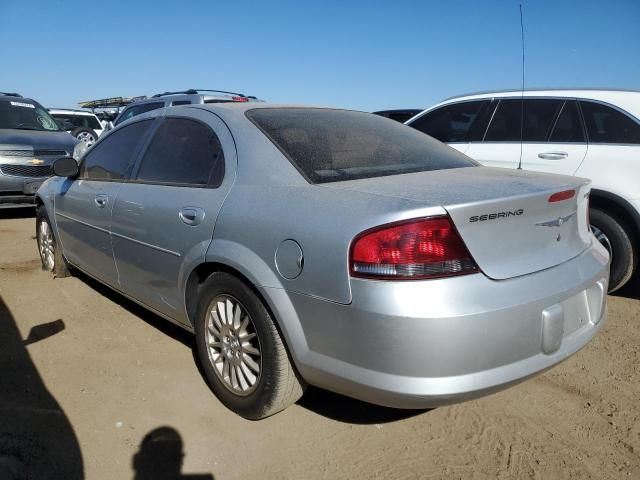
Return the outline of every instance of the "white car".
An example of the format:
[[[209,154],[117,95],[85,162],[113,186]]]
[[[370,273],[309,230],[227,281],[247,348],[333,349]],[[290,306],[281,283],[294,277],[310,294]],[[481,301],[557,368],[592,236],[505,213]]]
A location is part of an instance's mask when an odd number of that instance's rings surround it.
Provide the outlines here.
[[[639,251],[637,242],[640,237],[640,97],[640,91],[594,90],[518,90],[474,94],[447,99],[408,120],[406,124],[442,141],[485,165],[499,167],[539,171],[590,178],[593,183],[590,198],[590,221],[595,235],[612,255],[610,292],[619,289],[631,278],[636,268]]]
[[[74,137],[83,142],[89,147],[94,144],[102,133],[104,129],[102,124],[95,114],[87,111],[68,109],[49,109],[50,115],[59,123],[60,127],[72,134]]]

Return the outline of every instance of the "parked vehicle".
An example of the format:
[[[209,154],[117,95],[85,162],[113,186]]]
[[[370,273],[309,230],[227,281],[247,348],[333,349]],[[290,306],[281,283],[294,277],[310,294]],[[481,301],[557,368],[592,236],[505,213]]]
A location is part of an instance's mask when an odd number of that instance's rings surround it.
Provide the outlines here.
[[[419,109],[397,109],[395,110],[388,110],[372,112],[375,114],[403,123],[423,111]]]
[[[516,169],[521,164],[521,169],[580,176],[592,179],[590,220],[594,233],[612,255],[610,289],[611,293],[624,286],[636,270],[639,255],[638,244],[640,237],[640,185],[637,181],[640,169],[640,92],[607,90],[531,90],[482,93],[450,98],[410,119],[407,124],[444,142],[485,165]],[[521,132],[521,121],[524,117],[524,126]]]
[[[43,267],[58,276],[68,275],[68,265],[85,272],[180,326],[195,332],[198,355],[212,390],[226,406],[247,418],[260,419],[288,407],[311,384],[374,403],[401,408],[422,408],[470,399],[511,385],[562,361],[588,343],[604,323],[609,255],[589,230],[587,215],[589,180],[485,167],[435,140],[397,122],[367,113],[330,109],[230,103],[161,109],[141,115],[106,134],[85,156],[79,167],[73,159],[60,159],[53,165],[57,176],[38,190],[37,237]]]
[[[254,96],[247,96],[243,94],[217,90],[189,89],[189,90],[173,92],[166,92],[154,95],[150,98],[146,98],[136,101],[125,108],[114,121],[114,127],[129,119],[140,114],[157,109],[172,106],[195,104],[207,104],[237,102],[247,102],[260,101]]]
[[[57,121],[61,128],[69,132],[73,136],[84,143],[89,147],[95,143],[103,131],[103,126],[97,116],[93,113],[81,110],[63,109],[48,109],[51,116]]]
[[[38,102],[15,93],[0,93],[0,209],[29,206],[33,206],[35,193],[46,177],[51,175],[51,163],[62,156],[72,155],[77,141],[66,132],[60,129],[54,120]]]

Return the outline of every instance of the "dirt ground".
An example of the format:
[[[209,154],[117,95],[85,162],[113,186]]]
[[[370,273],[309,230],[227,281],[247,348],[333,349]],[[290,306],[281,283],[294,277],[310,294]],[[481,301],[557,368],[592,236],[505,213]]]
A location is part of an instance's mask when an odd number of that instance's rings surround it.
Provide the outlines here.
[[[114,479],[214,479],[278,478],[377,479],[450,478],[640,479],[640,282],[609,299],[609,317],[603,330],[584,350],[551,371],[510,389],[475,401],[429,411],[403,411],[381,408],[311,388],[298,404],[265,421],[249,422],[227,411],[208,389],[195,363],[192,336],[82,276],[56,280],[40,269],[34,238],[34,218],[30,212],[0,212],[0,473],[18,470],[26,465],[64,471],[59,478]],[[50,478],[40,473],[33,478]]]

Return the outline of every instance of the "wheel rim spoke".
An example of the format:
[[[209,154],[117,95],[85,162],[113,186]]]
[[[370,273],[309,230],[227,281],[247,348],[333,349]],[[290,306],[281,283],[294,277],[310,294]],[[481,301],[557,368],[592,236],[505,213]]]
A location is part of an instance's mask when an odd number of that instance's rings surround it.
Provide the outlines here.
[[[212,300],[208,309],[205,332],[205,339],[210,361],[217,377],[226,388],[235,394],[242,396],[250,395],[255,389],[261,376],[262,357],[259,337],[250,314],[236,298],[228,294],[220,294]]]

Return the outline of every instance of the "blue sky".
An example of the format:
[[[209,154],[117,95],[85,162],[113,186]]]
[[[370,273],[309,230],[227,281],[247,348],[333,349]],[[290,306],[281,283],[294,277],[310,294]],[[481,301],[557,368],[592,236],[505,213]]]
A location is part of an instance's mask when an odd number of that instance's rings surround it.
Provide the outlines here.
[[[133,96],[186,88],[217,88],[253,94],[270,101],[330,105],[366,110],[428,106],[446,97],[473,91],[519,87],[521,82],[521,52],[518,1],[341,1],[289,2],[108,0],[94,1],[0,0],[0,90],[17,91],[50,107],[75,107],[77,101],[114,96]],[[640,89],[640,1],[524,1],[527,87],[607,87]]]

